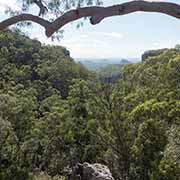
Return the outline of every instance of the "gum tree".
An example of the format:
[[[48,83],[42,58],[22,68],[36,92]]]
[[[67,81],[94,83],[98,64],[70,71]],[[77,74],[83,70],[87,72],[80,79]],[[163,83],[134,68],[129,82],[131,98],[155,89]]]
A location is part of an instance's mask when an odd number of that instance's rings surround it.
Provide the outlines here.
[[[162,2],[158,1],[152,1],[146,0],[148,1],[138,0],[130,1],[120,4],[114,4],[113,6],[105,7],[101,6],[103,2],[99,0],[20,0],[18,4],[22,7],[20,11],[14,11],[13,9],[9,9],[5,12],[9,12],[12,16],[1,22],[0,23],[0,30],[3,30],[8,27],[17,23],[24,22],[24,21],[33,22],[38,24],[44,27],[47,38],[51,36],[56,32],[60,30],[65,25],[75,20],[82,18],[89,18],[92,25],[98,24],[104,19],[108,17],[115,16],[119,16],[140,11],[143,12],[154,12],[161,13],[180,19],[180,4],[168,2],[162,0]],[[39,8],[34,8],[38,11],[35,15],[30,13],[29,9],[34,5]]]

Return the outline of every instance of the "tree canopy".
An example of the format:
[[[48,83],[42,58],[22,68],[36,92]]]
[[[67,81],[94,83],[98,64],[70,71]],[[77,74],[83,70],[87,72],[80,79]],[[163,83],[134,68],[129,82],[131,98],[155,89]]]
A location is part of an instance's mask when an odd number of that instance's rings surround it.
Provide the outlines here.
[[[82,18],[90,18],[90,23],[94,25],[99,23],[105,18],[113,16],[118,16],[136,12],[138,11],[149,12],[156,12],[165,14],[180,19],[180,5],[175,3],[165,2],[154,2],[138,0],[126,2],[121,4],[114,4],[113,6],[105,7],[101,6],[102,2],[99,0],[52,0],[48,1],[44,0],[21,0],[19,2],[21,6],[21,11],[15,12],[11,8],[6,11],[11,13],[12,17],[5,20],[0,23],[0,31],[14,24],[24,21],[30,21],[38,24],[44,27],[47,38],[48,37],[52,36],[55,32],[59,31],[63,26],[75,20]],[[35,15],[33,14],[27,13],[31,6],[35,5],[38,7],[38,11]]]
[[[30,39],[19,32],[4,31],[0,33],[0,180],[22,180],[41,179],[64,180],[70,170],[75,164],[85,162],[93,163],[97,162],[107,165],[110,169],[115,179],[120,180],[160,180],[179,180],[180,172],[180,50],[178,45],[172,49],[167,49],[159,54],[149,57],[142,62],[135,64],[128,64],[118,69],[120,74],[115,82],[104,81],[101,74],[100,79],[97,75],[90,72],[84,67],[70,58],[69,53],[65,48],[56,46],[44,46],[39,41]]]

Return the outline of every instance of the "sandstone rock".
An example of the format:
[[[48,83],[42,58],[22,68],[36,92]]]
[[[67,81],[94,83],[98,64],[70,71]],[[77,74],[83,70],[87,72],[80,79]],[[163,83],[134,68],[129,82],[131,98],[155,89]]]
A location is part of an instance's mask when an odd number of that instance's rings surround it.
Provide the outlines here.
[[[150,57],[157,56],[161,54],[168,49],[165,48],[164,49],[152,50],[151,50],[144,52],[144,54],[142,56],[142,61],[144,61]]]
[[[71,174],[69,178],[69,180],[114,180],[110,171],[107,166],[100,164],[96,163],[94,164],[85,163],[81,164],[77,164],[73,169]]]

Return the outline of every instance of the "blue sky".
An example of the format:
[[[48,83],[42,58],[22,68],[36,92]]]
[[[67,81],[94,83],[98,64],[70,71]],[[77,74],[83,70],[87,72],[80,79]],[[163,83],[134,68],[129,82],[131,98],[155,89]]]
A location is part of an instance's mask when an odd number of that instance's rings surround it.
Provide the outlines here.
[[[48,44],[53,44],[65,46],[66,48],[70,50],[71,56],[75,58],[116,58],[120,57],[129,58],[140,57],[142,53],[146,50],[151,49],[155,49],[169,47],[173,47],[177,44],[180,44],[180,22],[179,20],[169,16],[156,13],[142,13],[139,12],[128,15],[108,18],[104,20],[99,24],[95,26],[91,25],[88,20],[84,22],[84,26],[79,29],[76,28],[76,23],[67,24],[64,28],[64,38],[59,42],[53,42],[44,35],[44,29],[37,25],[34,26],[27,31],[29,35],[33,38],[37,38],[42,42]],[[2,14],[4,4],[8,4],[8,1],[12,6],[16,6],[16,0],[6,0],[6,3],[4,0],[0,0],[0,11],[1,19],[6,18]],[[104,3],[105,6],[110,5],[117,3],[127,2],[129,0],[105,0]],[[180,5],[180,0],[166,0],[166,1],[179,3]]]

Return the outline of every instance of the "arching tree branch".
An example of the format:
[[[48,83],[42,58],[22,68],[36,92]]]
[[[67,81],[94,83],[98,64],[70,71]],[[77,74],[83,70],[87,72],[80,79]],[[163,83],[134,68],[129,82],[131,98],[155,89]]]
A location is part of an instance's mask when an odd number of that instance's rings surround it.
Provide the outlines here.
[[[31,14],[19,14],[21,15],[14,16],[5,20],[0,23],[0,30],[4,30],[6,28],[19,22],[26,21],[31,21],[36,23],[42,26],[46,29],[48,29],[51,24],[49,21],[45,20],[42,18],[38,16],[35,16]]]
[[[71,10],[65,13],[54,21],[53,22],[49,22],[37,16],[34,16],[30,14],[22,14],[8,19],[0,23],[0,30],[2,30],[9,26],[21,21],[31,21],[39,24],[44,27],[46,31],[46,35],[49,37],[55,32],[68,23],[81,18],[84,17],[91,17],[90,20],[91,24],[97,24],[103,20],[104,18],[113,16],[124,15],[131,13],[140,11],[143,12],[154,12],[161,13],[180,19],[180,5],[178,4],[167,2],[153,2],[137,0],[138,1],[135,1],[127,2],[122,4],[106,7],[100,7],[96,6],[80,8],[75,10]]]

